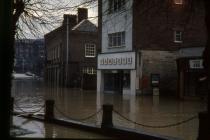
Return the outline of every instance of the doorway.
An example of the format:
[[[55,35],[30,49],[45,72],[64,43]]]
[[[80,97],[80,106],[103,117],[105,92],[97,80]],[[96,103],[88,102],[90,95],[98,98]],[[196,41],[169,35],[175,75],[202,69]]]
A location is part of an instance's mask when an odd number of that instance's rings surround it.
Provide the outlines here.
[[[123,90],[123,71],[121,70],[111,70],[113,71],[105,72],[104,75],[104,92],[107,93],[117,93],[122,94]]]

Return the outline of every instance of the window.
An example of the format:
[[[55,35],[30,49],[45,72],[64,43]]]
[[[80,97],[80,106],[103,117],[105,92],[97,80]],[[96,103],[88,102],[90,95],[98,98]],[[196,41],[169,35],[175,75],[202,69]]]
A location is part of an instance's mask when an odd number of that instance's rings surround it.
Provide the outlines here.
[[[177,4],[183,4],[183,0],[174,0],[174,3]]]
[[[182,43],[182,31],[174,31],[174,42],[177,43]]]
[[[95,57],[96,55],[96,45],[94,44],[85,44],[85,57]]]
[[[123,9],[125,5],[125,0],[109,0],[109,13],[112,13],[117,12]]]
[[[83,67],[83,73],[86,74],[90,74],[91,75],[96,74],[96,69],[92,67]]]
[[[120,47],[124,47],[125,45],[125,32],[119,32],[115,33],[109,34],[108,35],[109,42],[108,40],[109,44],[110,49],[111,48]]]

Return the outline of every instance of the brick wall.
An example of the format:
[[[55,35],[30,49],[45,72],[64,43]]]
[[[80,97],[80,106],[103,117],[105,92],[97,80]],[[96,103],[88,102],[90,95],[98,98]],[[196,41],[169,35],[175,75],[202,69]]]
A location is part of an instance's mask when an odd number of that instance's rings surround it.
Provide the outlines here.
[[[152,51],[146,50],[148,51],[141,51],[142,59],[142,78],[140,84],[140,89],[142,89],[142,92],[145,93],[152,93],[151,80],[151,74],[159,74],[160,76],[160,95],[172,95],[176,93],[177,86],[177,71],[176,60],[177,56],[176,52],[164,51]]]
[[[133,12],[134,20],[133,18],[134,26],[134,41],[134,48],[138,49],[161,50],[175,50],[181,47],[200,47],[205,46],[206,40],[206,32],[204,18],[205,14],[204,7],[202,1],[195,1],[185,0],[183,5],[177,5],[173,3],[173,0],[169,1],[161,0],[149,0],[151,1],[145,0],[135,0]],[[183,43],[174,43],[174,39],[173,34],[174,30],[179,30],[183,31]]]

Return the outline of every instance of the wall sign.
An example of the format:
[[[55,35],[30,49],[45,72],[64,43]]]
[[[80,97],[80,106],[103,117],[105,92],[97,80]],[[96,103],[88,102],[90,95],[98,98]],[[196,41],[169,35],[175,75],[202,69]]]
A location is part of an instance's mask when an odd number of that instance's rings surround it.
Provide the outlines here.
[[[135,57],[135,52],[126,52],[122,53],[117,53],[103,54],[99,54],[98,57],[98,69],[135,69],[136,58]]]
[[[196,59],[194,60],[189,60],[190,68],[193,69],[203,69],[204,68],[203,65],[203,60],[201,59]]]

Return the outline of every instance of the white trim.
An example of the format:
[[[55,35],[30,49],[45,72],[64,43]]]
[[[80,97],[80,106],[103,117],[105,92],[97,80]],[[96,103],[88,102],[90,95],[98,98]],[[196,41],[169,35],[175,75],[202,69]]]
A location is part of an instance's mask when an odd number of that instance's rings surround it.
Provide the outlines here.
[[[87,43],[85,44],[85,56],[86,58],[95,58],[96,57],[96,44],[93,44],[93,43]],[[87,51],[89,51],[88,53]],[[89,50],[88,49],[89,49]],[[89,54],[88,54],[89,53]]]
[[[183,32],[179,30],[174,30],[174,42],[177,43],[182,43],[183,41]],[[178,36],[180,40],[177,40],[177,38]],[[179,35],[178,33],[179,31]]]

